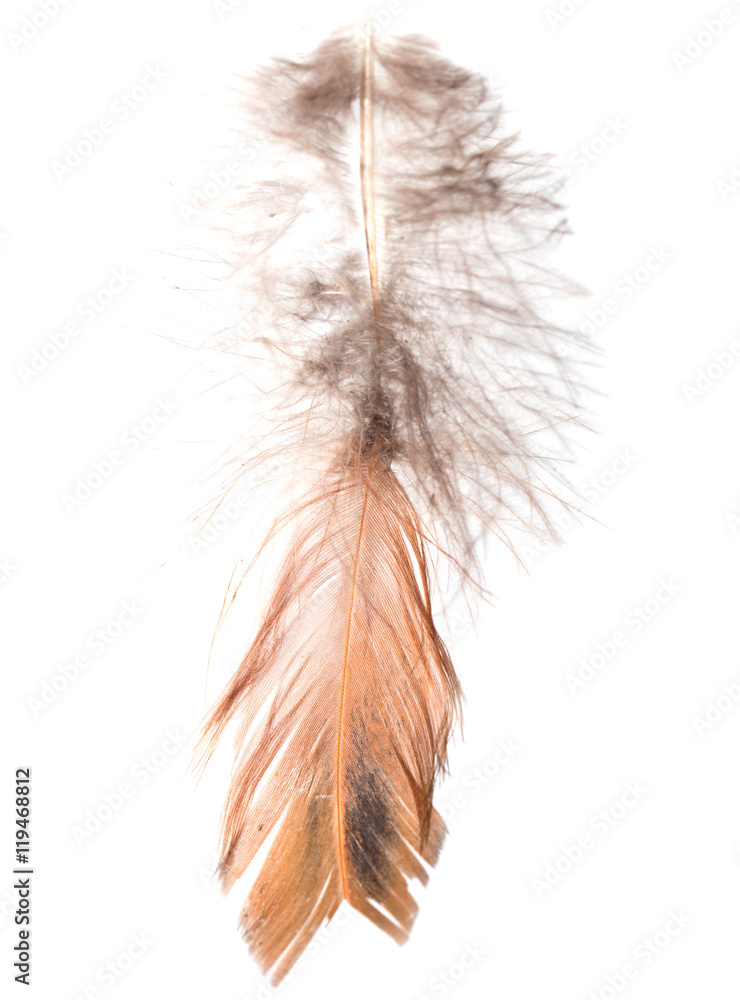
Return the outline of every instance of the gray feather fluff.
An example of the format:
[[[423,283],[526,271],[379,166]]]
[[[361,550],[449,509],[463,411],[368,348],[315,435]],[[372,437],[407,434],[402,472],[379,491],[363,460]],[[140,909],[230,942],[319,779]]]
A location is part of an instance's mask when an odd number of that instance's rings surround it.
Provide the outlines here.
[[[513,548],[517,528],[554,535],[550,514],[562,481],[557,462],[569,454],[568,428],[581,417],[571,361],[582,345],[577,334],[551,324],[542,311],[548,297],[575,289],[546,268],[544,253],[567,229],[554,193],[558,185],[546,158],[521,151],[517,138],[504,131],[501,106],[482,77],[449,63],[423,36],[387,37],[375,42],[375,145],[373,175],[378,230],[378,338],[369,279],[358,166],[361,45],[352,31],[335,34],[303,61],[276,60],[249,79],[243,109],[276,154],[270,177],[250,187],[234,207],[235,274],[243,295],[243,308],[260,316],[276,369],[263,382],[272,387],[265,419],[275,418],[262,439],[269,454],[302,452],[302,464],[328,463],[350,438],[381,442],[438,545],[466,575],[473,569],[481,522]],[[319,233],[325,233],[319,257],[305,261]]]

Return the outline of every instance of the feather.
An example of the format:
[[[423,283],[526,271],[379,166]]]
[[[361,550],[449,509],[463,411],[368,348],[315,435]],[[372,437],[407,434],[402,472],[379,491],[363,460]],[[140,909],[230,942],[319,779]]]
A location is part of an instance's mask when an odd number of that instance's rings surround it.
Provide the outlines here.
[[[273,366],[269,397],[281,400],[270,427],[265,421],[265,451],[293,455],[296,481],[308,481],[304,495],[280,516],[266,543],[285,533],[289,539],[260,627],[242,663],[205,722],[200,742],[201,762],[207,761],[229,723],[236,722],[236,759],[222,822],[220,878],[228,891],[266,845],[266,854],[242,910],[242,930],[257,961],[277,984],[317,932],[344,900],[399,942],[406,940],[417,910],[407,882],[427,879],[446,832],[433,801],[434,781],[446,765],[447,745],[459,714],[460,686],[434,620],[431,595],[440,555],[469,582],[477,583],[476,542],[483,523],[510,548],[514,526],[552,534],[553,462],[580,410],[564,356],[573,346],[572,336],[543,319],[538,297],[565,287],[540,264],[536,251],[564,231],[545,161],[525,153],[501,130],[501,109],[481,77],[452,65],[424,38],[358,38],[343,30],[302,61],[279,60],[255,74],[247,107],[249,118],[287,154],[264,181],[247,189],[239,207],[235,272],[247,302],[269,318],[268,356]],[[328,225],[325,257],[306,264],[296,252],[317,214]]]
[[[323,921],[331,917],[343,898],[400,942],[406,937],[417,908],[406,886],[406,876],[427,877],[416,855],[433,864],[442,842],[442,821],[431,805],[433,783],[444,756],[458,698],[457,679],[431,617],[424,541],[418,520],[381,447],[374,445],[368,451],[341,456],[319,491],[304,504],[289,557],[279,574],[268,614],[247,657],[214,711],[214,740],[230,717],[238,713],[243,731],[249,729],[269,689],[276,688],[268,718],[241,747],[225,815],[222,869],[226,889],[240,876],[277,823],[280,828],[244,909],[244,934],[265,969],[279,961],[275,975],[278,980]],[[262,795],[255,796],[268,768],[281,755]]]

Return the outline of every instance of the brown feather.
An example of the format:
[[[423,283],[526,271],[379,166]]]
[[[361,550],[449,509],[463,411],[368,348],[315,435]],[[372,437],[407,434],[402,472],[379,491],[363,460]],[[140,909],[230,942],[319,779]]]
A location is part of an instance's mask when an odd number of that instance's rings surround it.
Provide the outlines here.
[[[303,61],[279,60],[256,75],[250,114],[261,130],[289,154],[242,197],[235,266],[244,296],[269,320],[268,357],[276,362],[262,397],[279,400],[262,449],[272,456],[291,451],[297,473],[313,475],[313,490],[277,523],[293,532],[256,639],[206,723],[200,749],[207,760],[230,721],[235,720],[237,757],[223,819],[220,877],[228,890],[265,847],[267,853],[243,907],[241,927],[257,960],[277,983],[344,899],[399,942],[405,941],[417,910],[407,883],[435,862],[446,830],[431,798],[459,709],[460,691],[449,657],[431,616],[429,552],[443,553],[464,577],[472,580],[481,521],[508,545],[514,528],[552,533],[547,507],[558,479],[551,460],[562,444],[562,427],[578,419],[574,388],[565,371],[573,337],[547,322],[536,310],[539,293],[563,287],[538,262],[535,252],[565,228],[548,191],[552,180],[541,158],[520,152],[500,127],[501,110],[482,78],[448,63],[427,40],[415,37],[364,42],[339,32]],[[325,260],[305,263],[305,246],[281,256],[313,210],[332,227]]]

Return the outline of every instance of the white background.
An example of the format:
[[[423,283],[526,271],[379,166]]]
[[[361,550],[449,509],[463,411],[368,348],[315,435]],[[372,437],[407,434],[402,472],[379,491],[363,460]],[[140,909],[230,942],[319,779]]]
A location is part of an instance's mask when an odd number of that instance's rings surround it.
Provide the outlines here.
[[[740,9],[733,3],[602,0],[553,4],[405,1],[375,8],[380,30],[429,33],[453,59],[498,83],[528,146],[553,153],[573,177],[564,193],[573,234],[561,245],[557,265],[590,290],[573,313],[578,325],[591,321],[604,354],[588,416],[595,427],[572,477],[583,489],[585,518],[563,526],[564,547],[522,553],[529,576],[501,549],[488,553],[495,608],[482,607],[477,630],[457,619],[454,657],[467,697],[464,742],[458,738],[437,801],[449,818],[450,836],[426,891],[411,941],[401,949],[358,916],[346,916],[280,991],[286,997],[478,998],[737,997],[740,876],[738,586],[740,499],[737,455],[739,358],[726,351],[740,340],[737,301],[740,140],[737,133]],[[233,140],[225,116],[231,78],[270,56],[308,50],[340,23],[360,23],[371,11],[364,3],[226,2],[220,12],[211,0],[70,0],[44,25],[37,4],[12,1],[2,10],[2,273],[3,531],[0,540],[3,655],[0,904],[3,994],[45,998],[203,997],[237,1000],[271,996],[236,929],[240,892],[225,899],[210,881],[227,760],[196,788],[186,774],[189,745],[168,754],[191,732],[235,664],[254,622],[235,622],[216,645],[206,694],[208,652],[229,576],[258,523],[259,498],[200,553],[192,546],[199,524],[187,518],[210,497],[201,473],[239,432],[230,384],[207,392],[209,359],[192,348],[220,308],[218,295],[193,292],[210,249],[182,218]],[[33,987],[12,983],[12,777],[16,766],[33,767]],[[75,169],[56,177],[53,165],[143,79],[151,67],[164,79]],[[67,511],[62,498],[114,449],[124,460],[86,501]],[[109,283],[114,268],[132,275],[125,288],[88,324],[77,309]],[[76,318],[80,335],[29,376],[33,355]],[[126,450],[131,427],[162,413],[158,399],[176,407],[137,448]],[[724,8],[732,16],[718,37],[700,31]],[[84,652],[90,661],[66,686],[61,671]],[[118,637],[116,619],[126,601],[140,610]],[[567,679],[591,660],[591,677],[574,692]],[[101,627],[112,641],[96,654],[89,639]],[[34,13],[39,27],[14,40]]]

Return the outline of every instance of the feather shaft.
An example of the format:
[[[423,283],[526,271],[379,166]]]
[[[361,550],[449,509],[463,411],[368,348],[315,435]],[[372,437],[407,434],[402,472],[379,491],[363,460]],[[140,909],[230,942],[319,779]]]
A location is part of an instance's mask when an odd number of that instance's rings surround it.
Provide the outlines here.
[[[360,98],[361,112],[360,130],[361,140],[360,170],[361,178],[363,214],[373,308],[378,346],[380,346],[380,329],[378,313],[378,297],[379,293],[375,223],[375,210],[373,176],[374,128],[374,70],[373,53],[374,30],[372,23],[366,25]]]

